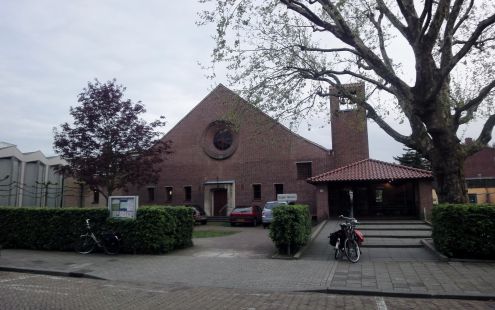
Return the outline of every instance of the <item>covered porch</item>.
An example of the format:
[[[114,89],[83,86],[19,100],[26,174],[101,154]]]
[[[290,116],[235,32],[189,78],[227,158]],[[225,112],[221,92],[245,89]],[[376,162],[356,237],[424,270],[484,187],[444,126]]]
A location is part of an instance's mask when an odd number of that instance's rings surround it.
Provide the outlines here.
[[[432,208],[432,176],[429,171],[388,163],[371,159],[366,159],[322,174],[308,179],[308,182],[316,186],[317,190],[316,205],[318,220],[344,215],[360,218],[389,218],[394,217],[423,218],[425,212]]]

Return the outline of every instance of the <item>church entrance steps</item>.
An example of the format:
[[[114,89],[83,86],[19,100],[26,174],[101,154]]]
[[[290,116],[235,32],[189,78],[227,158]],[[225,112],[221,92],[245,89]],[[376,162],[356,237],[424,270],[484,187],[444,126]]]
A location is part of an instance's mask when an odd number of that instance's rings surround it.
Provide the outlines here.
[[[367,237],[365,234],[365,240],[361,247],[364,248],[422,248],[423,246],[420,241],[420,240],[424,238],[400,238],[378,237]]]
[[[366,220],[359,223],[358,228],[365,234],[365,241],[362,246],[364,248],[422,248],[421,240],[427,238],[431,238],[431,226],[427,225],[424,221],[416,220]]]
[[[431,227],[427,226],[428,225],[420,226],[422,225],[414,226],[410,225],[406,226],[389,226],[391,227],[383,226],[372,226],[374,227],[368,226],[360,226],[359,224],[359,229],[363,231],[431,231]]]
[[[229,217],[227,216],[210,216],[206,218],[209,220],[207,221],[212,222],[229,222]]]
[[[367,225],[374,226],[399,226],[397,225],[404,226],[415,226],[419,225],[424,226],[429,226],[424,221],[418,220],[372,220],[374,221],[366,220],[360,220],[358,217],[359,226],[369,226]]]

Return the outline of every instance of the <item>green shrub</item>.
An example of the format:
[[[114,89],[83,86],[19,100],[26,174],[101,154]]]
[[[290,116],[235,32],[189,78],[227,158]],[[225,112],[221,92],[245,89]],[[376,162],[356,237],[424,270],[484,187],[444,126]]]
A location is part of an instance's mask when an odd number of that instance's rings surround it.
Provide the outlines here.
[[[275,244],[280,253],[293,254],[308,242],[311,234],[311,219],[308,206],[304,205],[283,205],[273,209],[273,220],[270,226],[270,231],[269,235]]]
[[[95,227],[103,227],[108,215],[108,210],[99,208],[65,208],[61,209],[41,208],[0,207],[0,244],[5,248],[15,248],[45,250],[72,250],[74,241],[78,238],[81,232],[84,228],[84,220],[89,218]]]
[[[448,257],[464,258],[495,259],[495,207],[486,205],[439,205],[433,207],[432,218],[433,231],[432,235],[435,246],[438,250]]]
[[[55,209],[37,208],[0,207],[0,244],[6,248],[16,248],[54,250],[72,250],[74,242],[85,229],[84,220],[89,217],[94,232],[98,235],[104,230],[110,229],[118,233],[122,237],[121,252],[126,253],[150,253],[154,254],[165,253],[177,248],[181,248],[192,245],[193,216],[191,208],[181,207],[161,207],[154,206],[138,208],[136,219],[108,219],[108,210],[100,208]]]

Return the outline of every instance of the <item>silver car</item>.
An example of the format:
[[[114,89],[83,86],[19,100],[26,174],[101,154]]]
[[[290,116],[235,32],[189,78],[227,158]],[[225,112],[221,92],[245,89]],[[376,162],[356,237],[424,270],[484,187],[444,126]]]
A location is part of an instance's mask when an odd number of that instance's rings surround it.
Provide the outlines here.
[[[273,215],[272,210],[277,207],[281,205],[287,205],[287,202],[283,201],[270,201],[265,204],[265,205],[263,209],[262,216],[262,222],[263,228],[266,228],[271,223],[273,219]]]

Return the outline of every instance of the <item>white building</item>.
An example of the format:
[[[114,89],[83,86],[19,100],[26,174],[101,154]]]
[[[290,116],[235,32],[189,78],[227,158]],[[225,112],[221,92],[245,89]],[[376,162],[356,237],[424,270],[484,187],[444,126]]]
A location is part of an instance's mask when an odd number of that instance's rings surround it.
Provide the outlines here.
[[[5,206],[34,206],[59,207],[63,205],[64,187],[64,178],[61,174],[57,173],[57,168],[67,163],[58,156],[47,157],[40,151],[25,153],[20,152],[16,145],[4,142],[0,142],[0,205]]]

